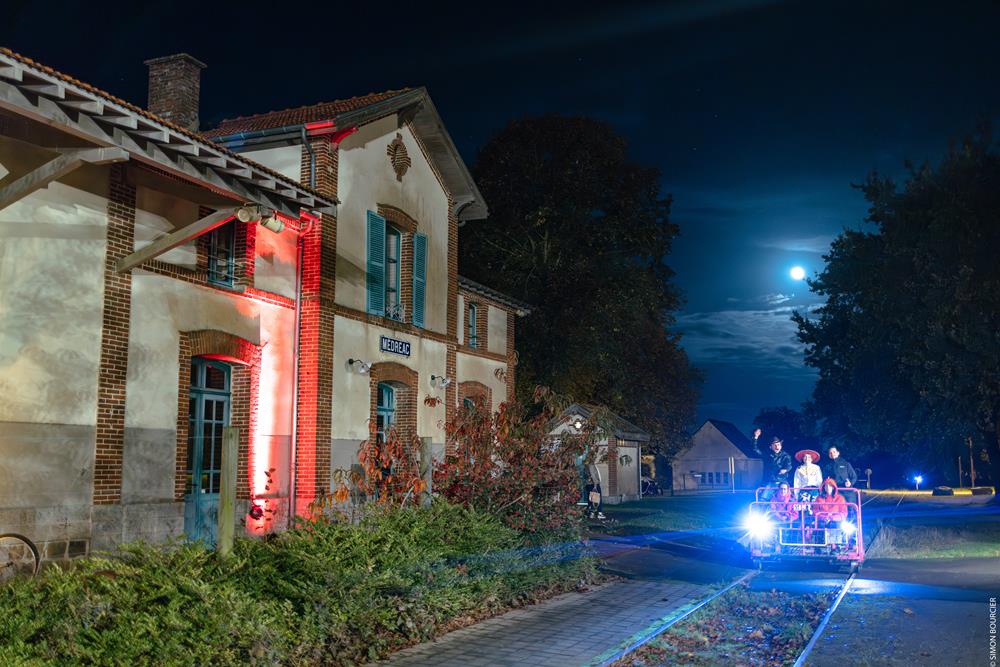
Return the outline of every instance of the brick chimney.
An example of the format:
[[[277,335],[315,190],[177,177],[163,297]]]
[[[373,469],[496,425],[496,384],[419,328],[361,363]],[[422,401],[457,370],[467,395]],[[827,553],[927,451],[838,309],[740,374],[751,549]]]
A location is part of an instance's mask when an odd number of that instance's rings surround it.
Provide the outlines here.
[[[199,131],[199,103],[201,70],[207,66],[187,53],[182,53],[148,60],[143,63],[149,67],[148,103],[147,107],[149,111],[188,130]]]

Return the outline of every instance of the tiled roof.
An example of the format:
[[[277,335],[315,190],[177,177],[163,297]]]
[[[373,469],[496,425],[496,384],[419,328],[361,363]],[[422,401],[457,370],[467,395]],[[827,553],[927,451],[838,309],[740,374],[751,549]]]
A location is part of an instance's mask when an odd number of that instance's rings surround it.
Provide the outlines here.
[[[501,304],[511,307],[517,311],[522,311],[518,314],[528,315],[532,311],[533,307],[525,302],[518,300],[494,289],[460,275],[459,274],[458,279],[459,288],[494,300]]]
[[[218,126],[203,133],[206,137],[218,137],[244,132],[256,131],[333,119],[340,114],[360,109],[391,98],[411,90],[410,87],[338,100],[294,108],[223,120]]]
[[[645,442],[650,442],[650,434],[631,422],[602,406],[584,403],[574,403],[565,409],[560,416],[553,421],[553,426],[563,420],[576,414],[588,420],[594,413],[601,412],[603,418],[613,431],[612,435],[623,440]]]
[[[75,78],[20,54],[6,47],[0,47],[0,53],[16,60],[28,66],[114,103],[131,112],[163,125],[176,132],[196,141],[211,145],[215,149],[228,155],[251,164],[257,169],[282,181],[289,180],[285,176],[271,169],[246,158],[212,141],[207,134],[192,131],[171,122],[138,106],[128,102],[90,84]],[[296,186],[320,199],[325,200],[326,198],[313,189],[296,181]]]
[[[760,454],[754,451],[753,445],[750,441],[735,425],[730,422],[716,419],[708,419],[706,423],[711,423],[725,437],[745,455],[749,458],[760,458]]]

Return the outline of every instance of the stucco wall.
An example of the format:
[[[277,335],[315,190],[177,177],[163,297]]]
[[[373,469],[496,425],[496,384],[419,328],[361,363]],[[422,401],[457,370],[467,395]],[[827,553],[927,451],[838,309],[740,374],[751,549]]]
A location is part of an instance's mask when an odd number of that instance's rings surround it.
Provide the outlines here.
[[[458,318],[457,329],[458,344],[464,344],[466,332],[466,310],[465,299],[463,295],[458,295],[458,307],[457,314]]]
[[[71,183],[52,183],[0,211],[0,393],[0,422],[31,422],[53,424],[95,425],[96,421],[96,397],[102,320],[104,252],[107,218],[107,175],[105,170],[79,170]],[[0,163],[6,163],[11,172],[9,181],[25,171],[11,157],[0,152]]]
[[[506,354],[507,336],[507,312],[493,306],[488,306],[488,351],[499,354]]]
[[[332,414],[332,437],[334,441],[331,462],[332,469],[346,468],[355,462],[359,444],[368,437],[368,422],[370,415],[370,376],[351,371],[348,366],[348,359],[360,359],[370,363],[394,362],[418,371],[417,397],[417,436],[430,438],[433,443],[444,444],[443,424],[445,417],[445,406],[443,402],[435,406],[425,405],[424,399],[429,395],[444,399],[444,390],[430,387],[430,375],[445,375],[448,348],[441,342],[393,331],[337,315],[335,322],[334,380]],[[409,342],[411,346],[411,357],[380,352],[380,339],[382,335]]]
[[[296,295],[296,268],[298,260],[298,242],[297,235],[288,229],[277,235],[263,227],[258,227],[256,238],[256,250],[254,284],[256,288],[294,299]]]
[[[297,145],[242,152],[244,156],[287,177],[295,182],[299,182],[301,178],[301,171],[302,147]]]
[[[126,430],[123,483],[123,500],[130,502],[164,501],[172,498],[176,444],[177,394],[179,332],[212,329],[224,331],[261,345],[260,400],[254,450],[254,469],[276,468],[277,495],[286,495],[288,484],[288,449],[290,441],[294,369],[294,311],[229,295],[221,292],[141,271],[134,271],[125,426]]]
[[[428,236],[427,274],[425,310],[425,324],[427,329],[445,334],[447,322],[447,244],[448,204],[446,195],[408,127],[397,128],[397,116],[392,116],[364,126],[341,143],[338,166],[338,195],[342,202],[338,208],[338,245],[336,303],[361,311],[366,310],[367,211],[376,210],[378,204],[390,205],[402,210],[418,222],[418,230]],[[399,132],[413,164],[399,182],[386,153],[387,147]],[[406,304],[407,312],[411,310],[413,304]]]
[[[459,351],[456,356],[457,379],[458,383],[475,380],[490,387],[492,396],[492,410],[496,411],[506,398],[506,386],[505,382],[497,378],[496,371],[500,369],[506,370],[506,364],[498,361],[464,353]]]
[[[143,248],[158,238],[198,219],[199,208],[197,204],[144,186],[136,186],[136,205],[134,246],[136,250]],[[196,240],[189,242],[160,255],[155,259],[193,270],[197,265],[197,255]]]
[[[71,542],[74,556],[86,553],[91,524],[97,385],[101,337],[108,178],[106,167],[84,167],[0,211],[0,395],[0,459],[4,473],[0,478],[0,528],[28,535],[40,548],[44,559],[66,558]],[[0,188],[50,158],[35,147],[0,137]]]

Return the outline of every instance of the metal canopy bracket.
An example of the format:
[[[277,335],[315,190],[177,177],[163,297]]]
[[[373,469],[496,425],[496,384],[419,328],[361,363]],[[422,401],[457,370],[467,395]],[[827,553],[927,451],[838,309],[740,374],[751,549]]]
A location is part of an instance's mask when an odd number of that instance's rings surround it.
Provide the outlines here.
[[[117,260],[115,268],[117,273],[123,273],[137,266],[222,225],[234,218],[236,212],[232,209],[222,209],[157,239],[149,245],[123,258]]]
[[[116,147],[104,147],[100,148],[62,150],[58,156],[0,189],[0,211],[23,198],[74,171],[84,164],[99,165],[127,161],[129,156],[126,150]]]

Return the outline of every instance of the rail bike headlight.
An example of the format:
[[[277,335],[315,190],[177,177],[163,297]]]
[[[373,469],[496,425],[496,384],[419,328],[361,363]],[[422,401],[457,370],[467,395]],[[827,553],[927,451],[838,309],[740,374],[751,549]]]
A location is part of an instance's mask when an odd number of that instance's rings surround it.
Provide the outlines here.
[[[752,538],[763,539],[771,535],[774,530],[774,523],[770,518],[763,514],[753,512],[749,513],[744,521],[744,527]]]
[[[856,527],[854,523],[846,520],[840,522],[839,527],[842,532],[847,536],[853,535],[856,531]]]

